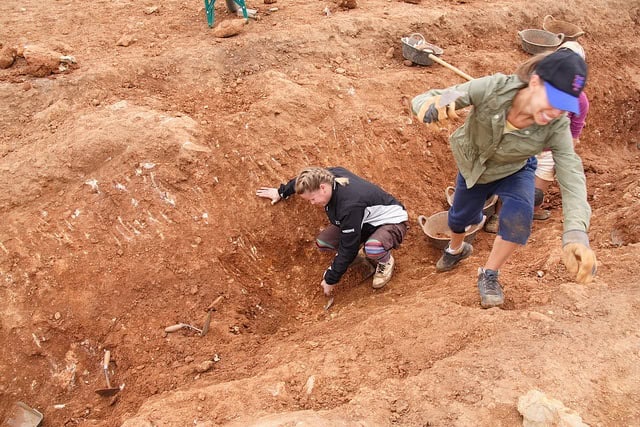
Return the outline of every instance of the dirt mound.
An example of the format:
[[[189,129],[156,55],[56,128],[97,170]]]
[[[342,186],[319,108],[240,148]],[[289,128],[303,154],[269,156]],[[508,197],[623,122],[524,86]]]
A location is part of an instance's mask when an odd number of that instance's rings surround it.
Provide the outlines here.
[[[236,37],[217,39],[207,27],[203,5],[170,0],[154,6],[126,1],[102,3],[93,8],[76,0],[49,4],[7,1],[1,3],[0,136],[0,331],[0,421],[6,417],[15,401],[23,401],[45,413],[45,425],[207,426],[212,425],[517,425],[522,419],[516,408],[518,397],[537,388],[575,410],[590,425],[634,424],[640,415],[637,260],[640,237],[635,214],[639,201],[640,51],[639,8],[622,1],[487,4],[476,1],[410,2],[372,0],[349,10],[313,2],[247,4],[261,11]],[[428,89],[461,82],[461,78],[438,64],[427,67],[405,66],[399,39],[417,31],[445,50],[442,58],[473,76],[512,71],[529,56],[518,45],[517,30],[540,27],[546,14],[580,25],[590,70],[587,92],[592,106],[578,151],[583,159],[594,213],[590,235],[599,260],[598,279],[589,286],[574,285],[560,262],[561,202],[558,187],[553,185],[545,202],[552,211],[551,220],[535,224],[530,242],[501,273],[507,299],[503,310],[480,310],[474,275],[489,252],[493,236],[479,232],[473,257],[458,271],[442,275],[434,272],[438,251],[429,246],[415,218],[448,208],[442,191],[454,181],[455,167],[446,139],[464,118],[427,128],[412,121],[405,100]],[[317,254],[312,241],[325,222],[324,213],[297,198],[272,206],[255,196],[256,187],[281,183],[306,165],[341,165],[382,186],[406,204],[413,225],[398,255],[394,279],[386,289],[375,291],[354,274],[346,277],[329,312],[318,284],[331,256]],[[101,364],[104,349],[111,350],[110,379],[123,389],[112,399],[100,398],[94,390],[105,387]],[[167,334],[163,328],[180,322],[199,326],[213,306],[211,328],[203,338],[186,329]],[[216,22],[234,19],[218,1]],[[60,61],[60,56],[72,56],[76,63]]]

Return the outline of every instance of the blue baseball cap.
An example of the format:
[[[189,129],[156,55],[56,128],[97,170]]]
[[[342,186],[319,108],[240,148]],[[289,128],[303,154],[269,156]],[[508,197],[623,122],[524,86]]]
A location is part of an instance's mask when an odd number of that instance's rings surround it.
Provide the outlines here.
[[[568,49],[561,49],[548,55],[540,61],[535,71],[544,82],[544,84],[549,102],[554,108],[565,111],[569,111],[578,114],[579,112],[579,103],[578,99],[586,84],[587,72],[587,66],[583,58],[576,53]]]

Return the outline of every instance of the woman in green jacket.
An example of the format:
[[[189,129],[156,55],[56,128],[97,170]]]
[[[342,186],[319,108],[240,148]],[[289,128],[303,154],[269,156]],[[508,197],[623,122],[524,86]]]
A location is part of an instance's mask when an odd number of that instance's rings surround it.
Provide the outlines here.
[[[564,220],[563,248],[564,262],[577,281],[588,284],[594,277],[596,266],[595,256],[589,245],[588,230],[591,212],[586,193],[586,181],[581,160],[574,150],[566,111],[578,112],[578,98],[586,83],[587,66],[579,55],[569,50],[560,50],[549,55],[535,57],[520,67],[515,75],[494,74],[443,90],[432,90],[414,98],[412,102],[413,111],[421,122],[429,123],[455,116],[455,109],[474,106],[463,124],[450,136],[450,144],[458,169],[455,197],[449,215],[448,224],[452,231],[451,241],[436,265],[437,271],[450,271],[471,254],[474,248],[463,240],[465,227],[482,221],[482,210],[488,195],[497,194],[502,201],[499,229],[489,257],[483,267],[479,268],[477,283],[483,309],[498,306],[504,303],[504,295],[498,279],[499,270],[518,247],[526,244],[531,231],[534,203],[535,155],[546,149],[551,149],[556,166],[557,179],[562,193]]]

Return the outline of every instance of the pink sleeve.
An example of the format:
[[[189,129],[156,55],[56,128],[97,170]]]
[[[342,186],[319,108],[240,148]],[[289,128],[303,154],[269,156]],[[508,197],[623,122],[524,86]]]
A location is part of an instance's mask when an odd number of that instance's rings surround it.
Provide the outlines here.
[[[586,117],[588,113],[589,109],[589,102],[587,97],[584,90],[579,97],[579,104],[580,114],[569,113],[570,123],[570,127],[571,133],[573,138],[579,138],[581,134],[586,121]]]

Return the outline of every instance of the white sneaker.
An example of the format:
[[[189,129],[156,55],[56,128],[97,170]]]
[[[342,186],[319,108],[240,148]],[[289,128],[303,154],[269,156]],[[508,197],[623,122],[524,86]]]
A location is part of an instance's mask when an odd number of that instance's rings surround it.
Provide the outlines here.
[[[394,257],[390,254],[389,262],[383,263],[381,262],[377,264],[376,271],[374,275],[373,280],[372,287],[375,289],[379,289],[385,286],[390,280],[392,276],[395,263]]]

